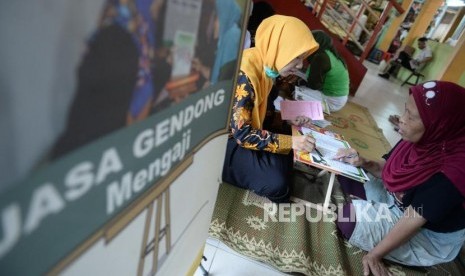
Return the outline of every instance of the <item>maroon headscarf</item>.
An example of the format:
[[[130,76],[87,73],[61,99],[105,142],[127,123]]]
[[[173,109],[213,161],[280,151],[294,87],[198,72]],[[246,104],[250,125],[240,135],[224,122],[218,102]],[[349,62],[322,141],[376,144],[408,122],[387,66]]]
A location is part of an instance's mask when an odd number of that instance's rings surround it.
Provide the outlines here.
[[[456,187],[465,197],[465,88],[453,83],[441,81],[431,81],[410,88],[410,92],[413,96],[426,131],[417,143],[405,141],[400,142],[386,162],[382,174],[383,180],[387,189],[392,192],[401,192],[423,183],[436,173],[441,171]]]

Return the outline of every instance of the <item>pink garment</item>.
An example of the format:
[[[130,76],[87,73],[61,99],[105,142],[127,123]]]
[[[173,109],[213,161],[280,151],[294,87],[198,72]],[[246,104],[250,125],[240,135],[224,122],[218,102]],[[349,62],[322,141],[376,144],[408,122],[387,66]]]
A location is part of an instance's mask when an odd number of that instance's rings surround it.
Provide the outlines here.
[[[456,186],[463,196],[465,196],[465,88],[453,83],[441,81],[431,81],[410,88],[410,92],[413,96],[425,129],[423,136],[417,143],[402,141],[396,148],[386,162],[382,174],[382,178],[387,189],[392,192],[399,192],[407,190],[423,183],[436,173],[441,172]]]

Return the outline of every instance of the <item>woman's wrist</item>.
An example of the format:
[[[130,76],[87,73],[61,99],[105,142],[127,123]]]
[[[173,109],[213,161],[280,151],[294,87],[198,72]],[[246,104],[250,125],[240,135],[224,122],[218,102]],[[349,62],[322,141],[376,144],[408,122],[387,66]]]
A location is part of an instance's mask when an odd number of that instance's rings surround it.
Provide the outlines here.
[[[378,252],[377,247],[375,247],[370,251],[367,253],[372,256],[373,256],[373,257],[381,260],[384,256],[384,254],[380,254],[382,253]]]
[[[370,162],[370,161],[364,158],[359,155],[359,159],[360,163],[359,163],[358,167],[361,167],[365,169],[368,169]]]

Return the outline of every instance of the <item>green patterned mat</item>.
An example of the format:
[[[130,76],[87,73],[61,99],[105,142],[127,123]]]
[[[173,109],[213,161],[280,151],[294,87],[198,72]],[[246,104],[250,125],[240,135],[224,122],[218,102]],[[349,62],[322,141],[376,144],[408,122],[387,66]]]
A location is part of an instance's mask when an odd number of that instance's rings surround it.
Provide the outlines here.
[[[392,148],[391,146],[384,136],[383,132],[378,127],[374,119],[367,108],[352,102],[348,102],[344,108],[325,117],[326,120],[331,121],[332,125],[326,128],[327,129],[344,136],[351,146],[364,156],[374,160],[379,159]]]
[[[260,197],[251,192],[224,183],[220,186],[209,232],[210,236],[221,241],[228,246],[241,254],[270,265],[283,272],[295,274],[316,275],[363,275],[361,260],[365,252],[348,244],[339,234],[335,222],[318,220],[318,216],[323,216],[323,212],[310,208],[306,208],[304,214],[297,216],[292,220],[289,214],[289,208],[274,212],[266,212],[268,221],[265,220],[264,203],[271,203],[266,198]],[[301,198],[311,195],[310,202],[322,202],[324,193],[326,189],[327,177],[315,178],[306,174],[296,171],[293,188],[291,194]],[[390,263],[386,263],[392,275],[465,275],[465,271],[458,261],[426,268],[412,268]],[[346,202],[345,197],[336,182],[331,201],[336,204]],[[287,222],[275,222],[272,218],[278,218],[280,215],[293,221]]]
[[[348,244],[338,233],[335,223],[315,219],[323,214],[315,209],[306,208],[304,215],[297,216],[292,222],[275,222],[267,215],[268,222],[265,221],[264,204],[271,202],[248,191],[224,183],[220,186],[209,232],[210,236],[219,240],[234,250],[253,259],[266,263],[281,271],[294,274],[317,275],[363,275],[361,260],[365,252]],[[372,159],[378,159],[392,148],[387,141],[371,115],[365,107],[349,102],[345,108],[326,117],[334,124],[328,129],[343,135],[347,141],[363,155]],[[320,178],[313,177],[318,171],[302,164],[297,163],[290,195],[314,203],[323,203],[328,181],[328,175]],[[393,275],[465,275],[464,266],[458,261],[426,268],[407,267],[387,262],[389,269]],[[346,203],[347,201],[336,180],[331,199],[332,204]],[[465,260],[465,253],[462,249],[460,260]],[[289,217],[289,213],[285,214],[288,209],[280,213]],[[279,217],[280,211],[273,215]]]

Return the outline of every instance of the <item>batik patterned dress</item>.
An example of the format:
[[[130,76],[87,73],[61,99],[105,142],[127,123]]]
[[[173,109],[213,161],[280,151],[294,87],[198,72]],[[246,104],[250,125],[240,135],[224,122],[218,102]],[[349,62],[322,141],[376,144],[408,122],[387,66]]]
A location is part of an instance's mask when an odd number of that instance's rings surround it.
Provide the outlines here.
[[[292,136],[273,133],[267,130],[255,129],[252,126],[252,116],[251,116],[254,105],[254,99],[255,95],[253,87],[245,74],[241,71],[238,77],[235,95],[233,105],[233,112],[230,123],[231,133],[232,137],[244,148],[254,150],[261,150],[273,153],[280,153],[285,154],[289,153],[292,147]]]

